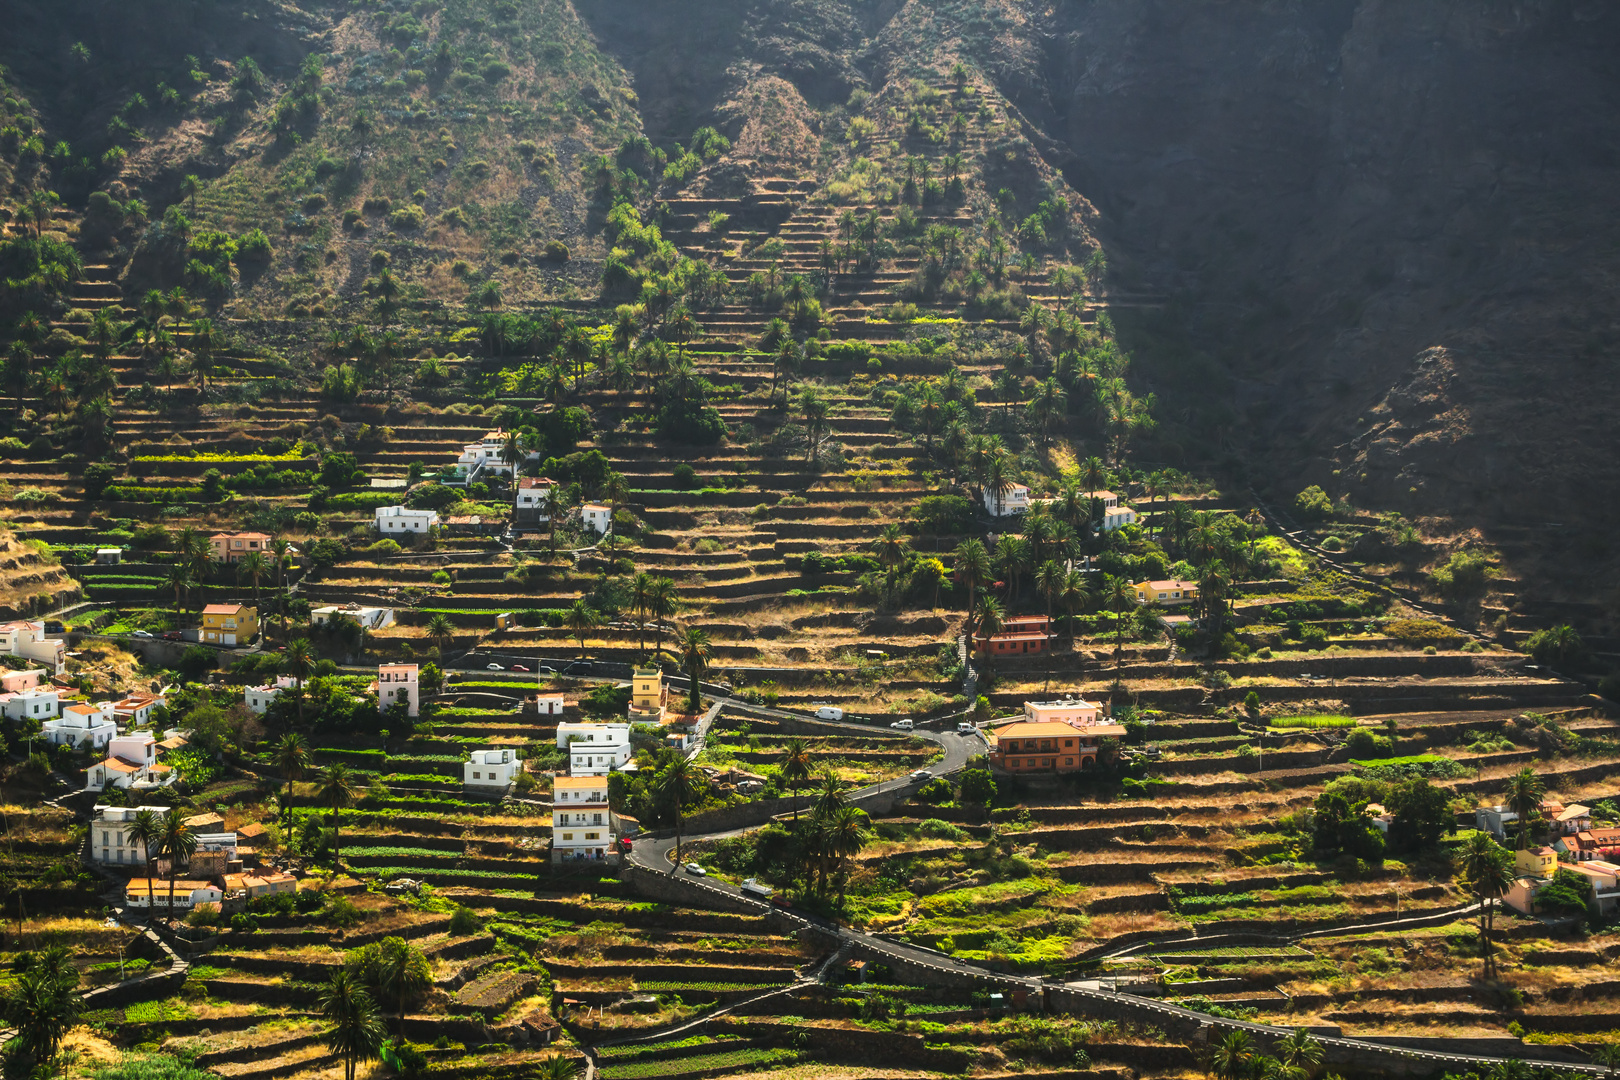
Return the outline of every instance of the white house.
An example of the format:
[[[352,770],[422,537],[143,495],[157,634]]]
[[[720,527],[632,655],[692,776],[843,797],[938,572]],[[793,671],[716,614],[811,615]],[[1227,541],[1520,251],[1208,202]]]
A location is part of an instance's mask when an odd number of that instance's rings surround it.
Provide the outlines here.
[[[564,694],[537,694],[537,710],[540,715],[560,715],[564,712],[565,704]]]
[[[70,745],[85,748],[102,749],[117,735],[117,726],[112,713],[112,703],[105,702],[98,705],[74,704],[63,709],[60,718],[45,721],[42,726],[44,736],[53,745]]]
[[[46,638],[43,623],[24,620],[0,624],[0,651],[45,665],[51,675],[60,675],[65,666],[65,641]]]
[[[413,718],[419,716],[419,670],[417,664],[385,664],[378,667],[379,710],[385,712],[395,703],[402,701],[407,704],[407,715]]]
[[[1118,495],[1109,491],[1097,491],[1093,496],[1101,503],[1102,517],[1098,526],[1099,531],[1106,532],[1113,531],[1125,525],[1135,523],[1137,519],[1136,511],[1132,507],[1120,505]]]
[[[376,607],[365,607],[352,603],[345,605],[329,605],[310,609],[310,620],[312,625],[323,625],[336,621],[348,621],[356,623],[366,630],[376,630],[395,624],[395,609]]]
[[[189,909],[200,903],[219,903],[223,897],[221,888],[208,881],[178,879],[172,883],[175,910]],[[132,878],[126,886],[125,895],[126,906],[146,908],[149,901],[149,881],[145,878]],[[166,879],[153,879],[150,883],[151,898],[160,911],[166,909],[169,901],[171,883]]]
[[[173,770],[158,761],[158,744],[153,735],[147,732],[134,732],[116,736],[107,742],[107,759],[87,769],[86,790],[103,790],[109,786],[127,789],[166,786],[174,782],[176,775]]]
[[[986,488],[983,492],[982,497],[986,512],[994,516],[1007,516],[1027,513],[1030,506],[1030,487],[1014,482],[1003,486],[999,492]]]
[[[523,478],[519,480],[516,495],[515,512],[516,520],[521,523],[549,523],[551,502],[557,486],[556,482],[547,478]]]
[[[509,748],[470,750],[469,758],[464,764],[464,787],[494,789],[503,791],[514,782],[517,776],[522,770],[522,763],[518,761],[514,750]]]
[[[624,770],[632,761],[629,724],[563,723],[558,725],[557,747],[568,750],[570,755],[570,773],[574,776],[599,776],[615,770]]]
[[[262,715],[266,713],[271,704],[281,692],[281,687],[265,685],[248,687],[244,691],[244,705],[255,713]]]
[[[610,507],[604,504],[596,503],[584,503],[581,507],[581,519],[584,526],[601,536],[606,536],[611,528],[612,511]]]
[[[1032,723],[1064,723],[1077,728],[1104,722],[1105,706],[1082,699],[1069,699],[1051,702],[1026,701],[1023,708],[1025,720]]]
[[[385,536],[409,533],[425,534],[440,523],[437,511],[422,509],[415,509],[402,506],[385,506],[376,508],[375,517],[377,531]]]
[[[126,832],[128,825],[142,811],[150,811],[159,816],[167,813],[167,808],[158,806],[118,807],[97,804],[94,809],[94,817],[90,826],[91,860],[106,865],[143,865],[146,860],[145,847]]]
[[[608,782],[606,776],[555,777],[553,789],[552,844],[552,863],[602,859],[613,852],[614,838],[608,796]]]
[[[17,693],[4,702],[2,707],[5,716],[10,719],[27,719],[44,721],[55,718],[59,713],[59,691],[54,687],[41,686]]]

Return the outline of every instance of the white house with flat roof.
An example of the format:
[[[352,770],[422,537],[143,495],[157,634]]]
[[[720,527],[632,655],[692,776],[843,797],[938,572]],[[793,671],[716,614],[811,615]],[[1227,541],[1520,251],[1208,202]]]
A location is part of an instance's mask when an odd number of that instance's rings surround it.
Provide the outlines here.
[[[612,512],[610,507],[605,504],[588,502],[581,506],[581,519],[584,526],[600,536],[606,536],[611,529]]]
[[[557,735],[557,747],[567,750],[570,756],[570,773],[574,776],[599,776],[617,770],[624,770],[632,763],[633,753],[630,742],[631,725],[627,723],[559,723]]]
[[[103,865],[141,866],[147,861],[145,847],[127,832],[128,826],[141,811],[150,811],[159,816],[166,814],[168,808],[160,806],[117,807],[97,804],[94,808],[94,816],[90,826],[90,847],[92,860]]]
[[[112,714],[112,703],[107,702],[96,705],[79,703],[67,706],[58,718],[46,721],[42,724],[42,732],[51,745],[69,745],[82,748],[103,749],[117,734],[117,725]]]
[[[379,666],[378,675],[379,709],[384,712],[399,701],[407,704],[407,715],[413,718],[419,716],[419,669],[417,664],[385,664]]]
[[[395,609],[376,607],[367,607],[352,603],[345,605],[329,605],[313,608],[310,612],[311,625],[325,625],[332,622],[345,621],[353,622],[368,630],[377,630],[395,624]]]
[[[44,623],[23,620],[0,624],[0,653],[8,653],[44,665],[50,674],[59,675],[64,671],[66,657],[65,642],[60,639],[50,639],[45,636]]]
[[[1104,722],[1105,710],[1103,705],[1082,699],[1066,699],[1057,701],[1045,702],[1026,701],[1023,708],[1025,720],[1034,723],[1064,723],[1077,728]]]
[[[245,687],[244,694],[244,705],[256,714],[263,715],[282,691],[280,687],[268,685]]]
[[[385,506],[376,508],[375,513],[376,529],[384,536],[410,534],[425,534],[439,524],[439,514],[433,510],[409,508],[404,506]]]
[[[464,788],[489,789],[503,791],[515,781],[522,768],[514,749],[507,747],[475,750],[470,751],[468,760],[464,764]]]
[[[515,517],[520,524],[538,524],[550,522],[551,506],[557,486],[556,482],[548,478],[525,477],[519,480],[516,494]]]
[[[606,775],[555,777],[553,789],[552,841],[552,863],[558,863],[603,859],[613,852],[614,836]]]

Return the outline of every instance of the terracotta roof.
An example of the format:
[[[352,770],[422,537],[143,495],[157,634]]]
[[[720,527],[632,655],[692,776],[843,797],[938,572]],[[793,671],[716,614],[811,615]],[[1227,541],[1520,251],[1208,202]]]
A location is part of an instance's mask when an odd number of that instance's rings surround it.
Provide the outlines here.
[[[553,783],[554,789],[573,789],[601,787],[606,789],[608,781],[606,776],[599,777],[555,777]]]
[[[261,823],[256,822],[237,828],[237,833],[240,838],[254,838],[265,835],[267,832],[266,826]]]
[[[140,771],[140,766],[127,763],[115,757],[110,757],[100,764],[100,767],[104,767],[112,770],[116,772],[131,774]]]
[[[995,733],[998,738],[1023,739],[1042,738],[1072,738],[1077,735],[1078,729],[1068,724],[1054,721],[1043,722],[1019,721],[997,729]]]
[[[92,706],[84,704],[74,704],[63,709],[63,713],[72,713],[77,715],[100,716],[100,710]]]
[[[1149,588],[1156,591],[1163,590],[1184,590],[1197,588],[1197,583],[1177,580],[1165,580],[1163,581],[1153,581],[1138,583],[1133,587],[1142,588]]]
[[[176,894],[201,889],[215,888],[212,882],[204,880],[175,880],[174,885]],[[138,891],[143,895],[147,892],[148,878],[132,878],[125,889],[129,894]],[[166,896],[169,886],[168,879],[154,879],[152,883],[157,893]]]
[[[1557,820],[1562,821],[1574,820],[1581,817],[1589,816],[1590,812],[1590,808],[1578,804],[1574,804],[1565,808],[1557,814]]]
[[[243,610],[247,610],[245,606],[240,604],[209,604],[204,607],[203,614],[233,614]]]
[[[556,482],[548,478],[524,478],[520,479],[518,486],[520,490],[540,488],[552,488],[557,486]]]
[[[197,829],[224,824],[224,819],[216,813],[208,812],[186,818],[185,823],[193,829]]]

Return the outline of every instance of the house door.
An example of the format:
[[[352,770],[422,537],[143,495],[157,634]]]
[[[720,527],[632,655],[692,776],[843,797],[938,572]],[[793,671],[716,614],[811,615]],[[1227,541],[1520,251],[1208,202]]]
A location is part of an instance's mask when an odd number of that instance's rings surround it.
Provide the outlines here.
[[[224,634],[223,639],[224,644],[232,646],[236,645],[236,636],[234,633]]]

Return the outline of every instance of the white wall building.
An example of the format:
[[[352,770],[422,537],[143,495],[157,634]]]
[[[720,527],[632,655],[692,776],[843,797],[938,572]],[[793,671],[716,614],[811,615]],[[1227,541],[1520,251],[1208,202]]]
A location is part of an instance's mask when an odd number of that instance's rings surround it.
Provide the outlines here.
[[[1071,699],[1051,702],[1026,701],[1023,708],[1025,720],[1034,723],[1058,722],[1080,727],[1104,722],[1105,709],[1103,705],[1082,699]]]
[[[24,620],[0,624],[0,651],[36,662],[44,665],[51,675],[60,675],[65,666],[65,641],[46,638],[43,623]]]
[[[419,670],[417,664],[387,664],[378,667],[379,710],[385,712],[397,702],[404,701],[407,705],[407,715],[413,718],[419,716]]]
[[[563,694],[537,694],[537,710],[540,715],[547,716],[562,715],[565,708],[565,700]]]
[[[581,519],[583,524],[587,529],[592,530],[599,536],[606,536],[611,528],[612,511],[608,505],[597,503],[584,503],[581,507]]]
[[[45,721],[42,726],[44,735],[51,745],[71,745],[83,748],[102,749],[117,735],[117,726],[112,714],[112,703],[105,702],[98,705],[75,704],[63,709],[59,718]]]
[[[162,694],[140,693],[133,693],[114,703],[112,707],[113,721],[126,728],[143,726],[150,720],[157,709],[165,705],[165,698]]]
[[[146,859],[145,847],[126,833],[127,826],[141,811],[146,810],[160,816],[167,813],[167,808],[158,806],[116,807],[97,804],[94,809],[94,817],[90,827],[91,860],[106,865],[120,865],[143,866]]]
[[[26,719],[43,721],[56,718],[60,713],[59,694],[57,688],[41,686],[18,693],[4,702],[2,707],[5,717],[12,719]]]
[[[395,609],[376,607],[366,607],[356,604],[347,605],[331,605],[314,608],[310,610],[310,620],[312,625],[323,625],[335,621],[353,621],[367,630],[376,630],[395,624]]]
[[[271,704],[281,692],[281,687],[263,685],[244,688],[244,705],[257,714],[262,715],[266,713]]]
[[[515,506],[516,519],[522,523],[545,523],[550,521],[552,500],[557,486],[555,481],[545,478],[523,478],[519,480]]]
[[[608,782],[606,776],[555,777],[553,790],[552,841],[552,863],[602,859],[613,852],[614,838],[608,795]]]
[[[633,755],[630,743],[630,724],[561,723],[558,727],[557,745],[570,753],[570,773],[574,776],[600,776],[616,770],[625,770],[631,763]]]
[[[514,750],[510,748],[496,748],[470,751],[468,761],[464,762],[464,787],[489,788],[503,790],[513,783],[522,769],[522,763],[518,761]]]
[[[1030,506],[1030,487],[1015,482],[1004,485],[998,494],[995,490],[986,488],[982,497],[986,512],[994,516],[1007,516],[1027,513]]]
[[[188,910],[198,904],[220,902],[223,897],[222,889],[209,881],[178,879],[173,884],[173,902],[176,910]],[[144,878],[132,878],[126,886],[125,894],[126,906],[144,908],[148,906],[149,899],[148,880]],[[170,882],[166,879],[156,879],[151,882],[151,897],[160,912],[165,910],[169,904]]]
[[[147,732],[133,732],[113,737],[107,744],[107,759],[87,769],[86,790],[103,790],[109,787],[135,789],[171,785],[177,777],[173,770],[158,761],[158,744],[153,735]]]
[[[1094,493],[1094,497],[1100,501],[1102,509],[1102,518],[1098,525],[1099,531],[1108,532],[1136,522],[1137,518],[1136,511],[1130,507],[1120,505],[1118,495],[1109,491],[1099,491]]]
[[[439,515],[435,510],[415,509],[402,506],[384,506],[375,509],[376,529],[384,536],[412,533],[424,534],[439,524]]]

